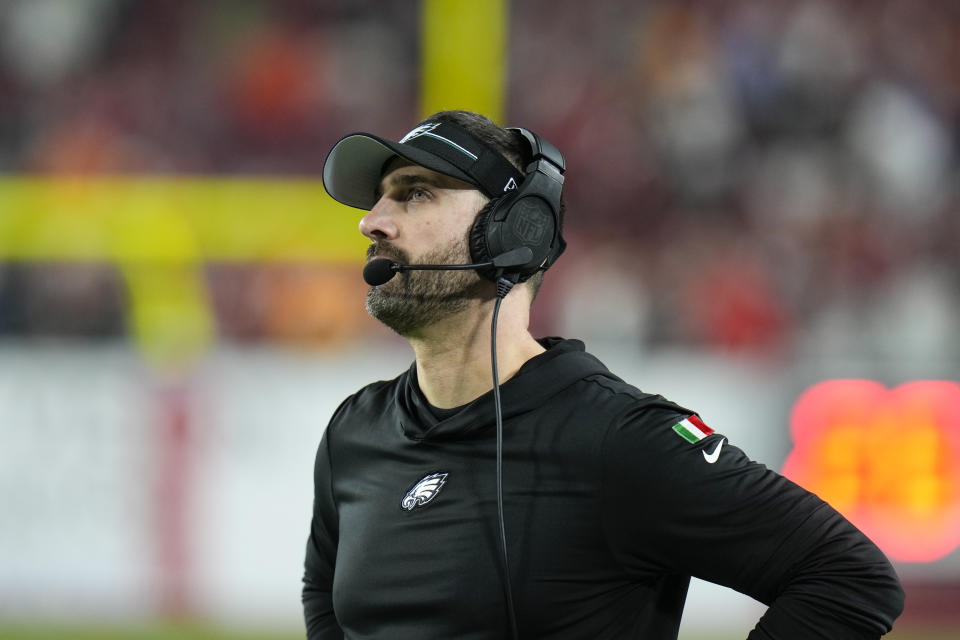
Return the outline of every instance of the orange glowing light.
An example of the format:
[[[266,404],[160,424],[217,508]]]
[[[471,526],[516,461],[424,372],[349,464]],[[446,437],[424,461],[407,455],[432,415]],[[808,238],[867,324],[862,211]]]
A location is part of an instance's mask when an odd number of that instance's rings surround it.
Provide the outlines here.
[[[927,563],[940,558],[960,546],[960,384],[948,381],[915,381],[890,389],[878,382],[866,380],[830,380],[812,386],[799,397],[792,411],[790,431],[794,446],[785,463],[782,473],[833,505],[881,547],[893,560]]]

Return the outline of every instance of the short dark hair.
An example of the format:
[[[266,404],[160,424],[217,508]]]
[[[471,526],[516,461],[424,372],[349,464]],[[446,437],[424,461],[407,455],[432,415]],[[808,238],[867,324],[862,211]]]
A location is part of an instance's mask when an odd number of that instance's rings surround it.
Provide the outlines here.
[[[531,160],[528,145],[520,134],[501,127],[482,114],[463,110],[448,110],[435,113],[426,118],[422,122],[450,122],[462,128],[507,159],[522,174]],[[544,271],[539,271],[526,281],[531,285],[532,297],[534,299],[543,281]],[[558,232],[562,232],[566,206],[562,193],[558,213]]]

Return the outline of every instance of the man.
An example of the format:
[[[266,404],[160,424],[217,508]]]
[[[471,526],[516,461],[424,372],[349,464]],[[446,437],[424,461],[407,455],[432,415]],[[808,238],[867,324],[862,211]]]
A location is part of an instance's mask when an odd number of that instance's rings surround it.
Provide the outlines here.
[[[303,597],[308,638],[423,639],[577,638],[654,640],[676,638],[690,575],[726,585],[769,605],[750,639],[877,638],[890,629],[904,602],[897,578],[883,554],[840,515],[816,497],[752,460],[689,410],[624,383],[573,340],[534,339],[527,329],[530,307],[544,270],[562,253],[562,156],[542,140],[524,130],[505,130],[470,112],[442,112],[427,119],[396,144],[364,133],[347,136],[332,149],[324,169],[324,185],[334,199],[368,211],[359,228],[370,241],[367,311],[410,341],[416,360],[399,378],[367,386],[340,404],[323,435],[316,458],[314,511],[306,556]],[[403,265],[487,263],[479,271],[403,271]],[[491,320],[497,315],[497,367],[502,407],[491,376]],[[498,420],[502,415],[502,451],[498,451]],[[519,250],[527,260],[501,259]]]

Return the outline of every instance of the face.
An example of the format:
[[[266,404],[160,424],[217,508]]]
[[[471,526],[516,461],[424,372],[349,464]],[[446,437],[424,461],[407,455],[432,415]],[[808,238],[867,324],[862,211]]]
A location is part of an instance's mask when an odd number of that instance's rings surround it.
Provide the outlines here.
[[[416,165],[399,164],[388,170],[381,181],[379,201],[360,222],[360,231],[372,241],[367,253],[368,259],[382,256],[406,264],[461,264],[471,262],[469,248],[469,231],[477,213],[488,200],[476,188],[469,184]],[[420,330],[466,309],[470,301],[489,298],[492,290],[490,283],[471,270],[461,271],[416,271],[400,273],[383,285],[372,287],[367,296],[367,309],[370,314],[401,335],[412,336]]]

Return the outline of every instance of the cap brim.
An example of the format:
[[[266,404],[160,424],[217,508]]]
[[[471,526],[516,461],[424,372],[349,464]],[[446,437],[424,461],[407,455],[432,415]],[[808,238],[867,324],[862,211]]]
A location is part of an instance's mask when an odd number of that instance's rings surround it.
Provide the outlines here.
[[[474,180],[463,171],[444,159],[418,148],[383,139],[367,133],[354,133],[346,136],[336,143],[328,155],[323,168],[323,184],[329,195],[339,202],[352,207],[369,210],[376,204],[377,198],[376,194],[387,162],[394,157],[399,156],[415,164],[464,181],[473,184]]]

